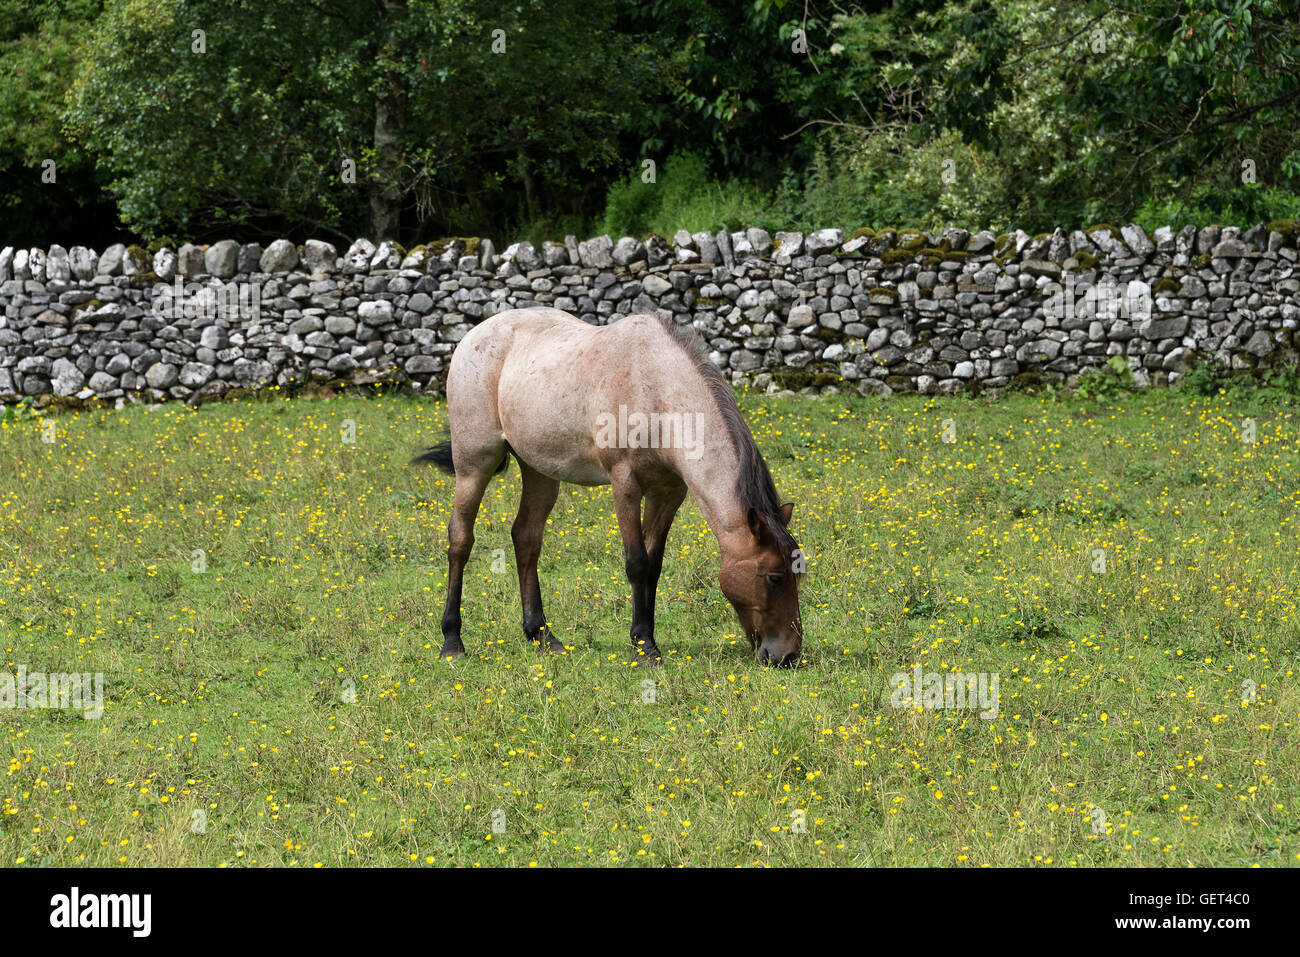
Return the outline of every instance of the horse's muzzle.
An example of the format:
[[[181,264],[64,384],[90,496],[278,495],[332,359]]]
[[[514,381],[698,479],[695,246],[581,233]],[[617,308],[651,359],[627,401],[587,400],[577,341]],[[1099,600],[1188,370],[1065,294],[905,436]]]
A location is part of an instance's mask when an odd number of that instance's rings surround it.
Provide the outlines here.
[[[800,650],[787,650],[768,644],[764,644],[758,649],[756,657],[759,661],[769,666],[780,667],[793,667],[797,662],[800,655]]]

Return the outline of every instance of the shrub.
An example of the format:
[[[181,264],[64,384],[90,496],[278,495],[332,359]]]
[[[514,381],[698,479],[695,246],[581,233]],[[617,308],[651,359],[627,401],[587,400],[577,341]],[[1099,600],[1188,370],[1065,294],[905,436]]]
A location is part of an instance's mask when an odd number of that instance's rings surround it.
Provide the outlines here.
[[[1133,390],[1133,375],[1124,356],[1116,355],[1110,357],[1102,367],[1095,369],[1089,369],[1080,374],[1076,388],[1076,394],[1082,398],[1105,402],[1111,401],[1123,394]]]
[[[626,235],[641,236],[654,231],[671,238],[678,229],[714,232],[724,228],[734,229],[756,224],[757,211],[766,197],[757,187],[739,180],[718,181],[712,178],[704,160],[696,154],[686,152],[672,154],[656,172],[655,182],[643,182],[641,172],[609,188],[606,199],[604,231],[614,238]]]
[[[1171,190],[1148,199],[1134,215],[1134,221],[1150,233],[1160,226],[1170,226],[1176,230],[1188,224],[1199,227],[1220,223],[1235,223],[1246,227],[1259,222],[1293,219],[1300,215],[1300,195],[1279,187],[1263,187],[1256,184],[1241,184],[1227,188],[1208,184],[1194,189],[1187,195],[1177,195]]]

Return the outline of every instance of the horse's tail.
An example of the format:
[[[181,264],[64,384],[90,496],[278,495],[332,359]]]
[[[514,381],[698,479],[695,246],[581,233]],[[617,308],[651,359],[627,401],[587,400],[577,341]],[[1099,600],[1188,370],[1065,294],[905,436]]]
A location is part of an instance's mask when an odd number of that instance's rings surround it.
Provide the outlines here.
[[[427,449],[423,454],[412,459],[410,464],[421,463],[432,463],[447,473],[454,474],[454,469],[451,442],[447,440]]]
[[[410,464],[421,463],[431,463],[450,474],[455,474],[451,441],[447,440],[427,449],[423,454],[412,459]],[[514,451],[507,445],[506,449],[507,455],[503,456],[501,463],[495,470],[493,474],[499,474],[506,469],[509,459],[509,454]]]

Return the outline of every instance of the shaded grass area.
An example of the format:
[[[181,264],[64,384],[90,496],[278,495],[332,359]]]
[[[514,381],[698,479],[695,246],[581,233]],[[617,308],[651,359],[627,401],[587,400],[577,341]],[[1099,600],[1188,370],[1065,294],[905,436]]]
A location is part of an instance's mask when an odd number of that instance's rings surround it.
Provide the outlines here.
[[[466,660],[438,660],[450,479],[406,460],[445,432],[445,407],[407,397],[276,400],[57,415],[54,443],[43,443],[40,420],[0,422],[0,630],[7,670],[102,673],[104,716],[86,721],[73,709],[0,709],[6,775],[0,794],[0,863],[232,865],[463,864],[1294,865],[1300,852],[1296,682],[1300,407],[1279,399],[1151,393],[1105,405],[1014,396],[1001,400],[742,397],[742,408],[768,460],[811,568],[802,590],[806,660],[794,673],[758,667],[717,588],[717,545],[689,500],[674,527],[660,587],[658,634],[667,665],[649,672],[628,660],[629,593],[608,490],[562,487],[540,566],[548,617],[573,653],[544,659],[523,643],[509,530],[520,493],[516,466],[493,481],[482,509],[465,589]],[[925,673],[999,676],[997,717],[969,708],[895,707],[897,680],[919,665]],[[1241,441],[1249,417],[1257,441]]]

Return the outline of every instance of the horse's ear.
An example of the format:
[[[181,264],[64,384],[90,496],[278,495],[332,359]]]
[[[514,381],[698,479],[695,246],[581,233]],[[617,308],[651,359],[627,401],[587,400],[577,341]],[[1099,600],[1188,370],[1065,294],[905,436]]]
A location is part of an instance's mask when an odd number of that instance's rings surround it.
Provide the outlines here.
[[[788,528],[789,524],[791,520],[794,507],[794,503],[790,502],[781,506],[779,515],[783,526]]]
[[[768,533],[768,529],[756,509],[750,506],[747,512],[747,521],[748,527],[751,532],[758,541],[762,542]]]

